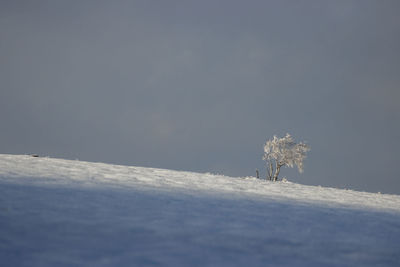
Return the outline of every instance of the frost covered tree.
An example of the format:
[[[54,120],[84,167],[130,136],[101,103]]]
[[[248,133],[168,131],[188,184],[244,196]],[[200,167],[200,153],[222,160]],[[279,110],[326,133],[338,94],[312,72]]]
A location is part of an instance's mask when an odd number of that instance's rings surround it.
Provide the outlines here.
[[[267,141],[264,146],[264,153],[263,160],[265,160],[267,164],[267,179],[277,181],[281,167],[286,166],[291,167],[297,166],[300,173],[304,172],[303,171],[303,162],[306,157],[306,153],[310,150],[309,146],[301,142],[300,143],[296,143],[290,134],[286,134],[286,136],[281,138],[274,136],[273,139]]]

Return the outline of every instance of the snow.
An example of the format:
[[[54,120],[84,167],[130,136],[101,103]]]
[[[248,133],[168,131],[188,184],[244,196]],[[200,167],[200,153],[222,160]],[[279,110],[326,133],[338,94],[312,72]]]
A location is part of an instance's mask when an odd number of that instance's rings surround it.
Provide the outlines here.
[[[360,192],[315,186],[306,186],[289,182],[273,182],[247,177],[237,178],[217,175],[149,168],[124,166],[18,155],[0,155],[0,266],[400,266],[400,196]]]

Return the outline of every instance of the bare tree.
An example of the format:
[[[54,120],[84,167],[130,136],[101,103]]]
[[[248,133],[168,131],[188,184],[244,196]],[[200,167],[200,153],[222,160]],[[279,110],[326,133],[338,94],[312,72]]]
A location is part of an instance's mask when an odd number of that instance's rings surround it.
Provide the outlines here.
[[[281,167],[285,166],[292,167],[297,166],[300,173],[304,172],[303,171],[303,162],[306,157],[306,153],[310,150],[309,146],[301,142],[300,143],[296,143],[290,134],[286,134],[286,136],[281,138],[274,136],[273,139],[267,141],[264,146],[264,153],[263,160],[265,160],[267,165],[267,180],[277,181]]]

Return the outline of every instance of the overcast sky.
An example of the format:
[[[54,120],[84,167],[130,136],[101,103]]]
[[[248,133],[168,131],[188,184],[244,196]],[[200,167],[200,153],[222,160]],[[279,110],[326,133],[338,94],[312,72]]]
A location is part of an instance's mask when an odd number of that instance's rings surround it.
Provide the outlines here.
[[[213,0],[191,1],[117,1],[26,1],[2,0],[0,7],[0,153],[22,154],[35,153],[46,156],[131,165],[216,173],[237,176],[255,175],[255,168],[262,170],[264,177],[263,144],[274,135],[292,134],[297,141],[306,141],[312,148],[306,161],[304,174],[298,174],[296,169],[283,169],[281,175],[294,182],[360,190],[400,194],[400,15],[400,0],[372,1],[305,1],[219,1]]]

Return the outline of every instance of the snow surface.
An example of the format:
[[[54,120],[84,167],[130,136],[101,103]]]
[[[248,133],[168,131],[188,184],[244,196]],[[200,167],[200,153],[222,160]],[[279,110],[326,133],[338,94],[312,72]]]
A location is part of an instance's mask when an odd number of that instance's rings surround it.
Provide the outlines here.
[[[289,182],[271,182],[250,177],[236,178],[217,175],[138,167],[134,167],[17,155],[0,155],[0,266],[400,266],[400,196],[370,193],[302,185]]]

